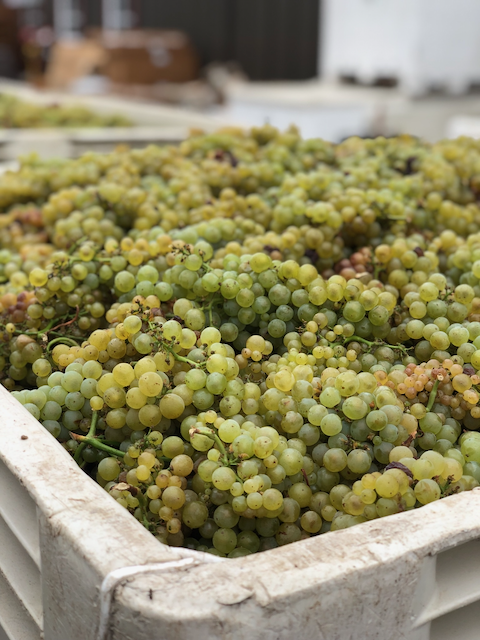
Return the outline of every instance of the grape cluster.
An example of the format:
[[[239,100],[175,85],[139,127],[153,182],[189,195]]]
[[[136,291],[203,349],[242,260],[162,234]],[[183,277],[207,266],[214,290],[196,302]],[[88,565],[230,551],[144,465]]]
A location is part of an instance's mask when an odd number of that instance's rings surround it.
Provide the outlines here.
[[[301,139],[294,127],[283,134],[268,126],[247,133],[233,129],[189,139],[180,146],[86,156],[53,165],[28,159],[18,172],[0,178],[2,236],[0,240],[0,380],[99,484],[162,542],[230,557],[241,556],[418,507],[480,484],[480,211],[477,204],[477,142],[464,139],[430,146],[410,137],[371,140],[349,139],[339,145]]]
[[[0,128],[33,128],[96,127],[118,127],[131,126],[131,122],[123,116],[118,115],[102,116],[81,105],[63,106],[58,104],[42,105],[31,103],[9,94],[0,94]]]

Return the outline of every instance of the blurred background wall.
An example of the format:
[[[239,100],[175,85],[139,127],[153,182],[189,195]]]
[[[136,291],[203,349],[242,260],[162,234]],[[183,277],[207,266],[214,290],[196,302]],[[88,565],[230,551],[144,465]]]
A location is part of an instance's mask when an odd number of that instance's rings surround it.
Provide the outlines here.
[[[197,47],[203,63],[236,61],[251,80],[301,80],[317,76],[317,65],[319,6],[319,0],[226,0],[175,0],[143,0],[139,5],[139,25],[144,26],[180,29],[188,33]]]
[[[122,26],[138,29],[172,29],[181,31],[188,35],[199,55],[201,67],[213,62],[236,62],[251,80],[301,80],[317,76],[319,20],[319,0],[133,0],[111,3],[98,0],[5,0],[4,11],[13,13],[25,39],[32,30],[47,26],[56,27],[58,37],[58,21],[65,15],[73,15],[72,26],[76,32],[86,33],[93,28],[105,27],[105,16],[112,15],[122,8],[124,18]],[[18,74],[18,68],[12,65],[10,75]],[[0,24],[8,22],[0,15]]]

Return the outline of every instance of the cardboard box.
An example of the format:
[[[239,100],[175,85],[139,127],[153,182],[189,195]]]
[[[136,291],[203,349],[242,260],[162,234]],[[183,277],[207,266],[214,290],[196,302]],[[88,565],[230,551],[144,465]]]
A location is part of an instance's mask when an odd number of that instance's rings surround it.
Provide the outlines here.
[[[94,40],[83,39],[81,40],[61,40],[55,43],[52,47],[45,77],[45,86],[57,89],[66,89],[75,81],[94,72],[103,66],[106,60],[106,53],[102,46]]]
[[[194,48],[187,35],[178,31],[133,30],[121,32],[104,32],[100,38],[106,53],[106,62],[102,70],[112,83],[125,84],[147,85],[162,81],[179,82],[188,82],[198,77],[199,65],[198,57]]]

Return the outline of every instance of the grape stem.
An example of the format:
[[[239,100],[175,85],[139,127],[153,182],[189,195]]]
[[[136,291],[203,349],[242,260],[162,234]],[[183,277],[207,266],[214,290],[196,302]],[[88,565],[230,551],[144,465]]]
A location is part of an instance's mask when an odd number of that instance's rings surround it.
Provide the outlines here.
[[[224,298],[220,298],[216,297],[218,298],[214,298],[205,306],[204,306],[200,308],[204,311],[208,310],[209,322],[209,326],[212,326],[213,323],[212,310],[213,305],[222,301],[223,299]]]
[[[93,447],[117,457],[123,458],[125,456],[125,452],[119,450],[104,444],[94,437],[87,436],[83,436],[70,432],[70,435],[73,439],[82,444],[89,445],[93,446]]]
[[[140,490],[135,494],[135,496],[139,502],[139,508],[141,512],[142,523],[145,528],[150,531],[150,524],[148,521],[146,513],[146,502],[145,497]]]
[[[91,424],[88,432],[87,437],[91,438],[95,437],[96,427],[97,422],[98,418],[98,412],[93,410]],[[83,441],[77,448],[74,455],[74,460],[80,465],[82,461],[81,458],[83,452],[87,445]]]
[[[344,344],[348,344],[350,342],[355,341],[372,346],[376,346],[376,342],[369,341],[360,337],[356,336],[351,336],[344,341]],[[336,343],[331,343],[334,344]]]
[[[53,327],[55,321],[53,318],[48,324],[46,328],[41,331],[38,331],[36,335],[39,337],[43,335],[48,333]]]
[[[380,272],[385,270],[385,265],[375,260],[373,263],[374,268],[374,272],[373,275],[374,279],[379,279]]]
[[[192,360],[184,356],[182,356],[176,353],[173,349],[166,347],[165,347],[168,352],[171,353],[176,360],[186,363],[196,368],[200,368],[202,365],[205,366],[205,363],[199,363]]]
[[[82,237],[73,243],[68,250],[68,255],[72,255],[77,248],[84,242],[88,241],[88,236],[82,236]]]
[[[307,486],[310,487],[310,484],[305,470],[302,467],[301,472],[302,474],[304,479]]]
[[[57,325],[52,328],[52,331],[60,328],[66,326],[70,325],[78,319],[79,313],[80,310],[78,304],[76,307],[76,312],[74,317],[70,320]]]
[[[437,379],[434,384],[432,389],[430,393],[429,400],[426,409],[427,412],[431,411],[432,408],[436,398],[438,387],[441,381]]]
[[[359,342],[367,345],[371,347],[375,347],[386,346],[392,349],[396,349],[406,354],[408,353],[408,349],[401,345],[391,345],[382,341],[370,341],[355,335],[348,338],[344,341],[344,345],[345,345],[353,341]],[[333,346],[336,346],[336,343],[329,343]]]
[[[178,361],[183,362],[190,365],[195,368],[200,368],[201,366],[205,366],[205,363],[198,363],[185,357],[180,355],[174,351],[173,347],[172,347],[165,343],[165,341],[160,338],[155,334],[157,329],[158,329],[158,325],[156,325],[152,322],[148,321],[149,328],[153,334],[153,336],[159,346],[164,349],[174,357]]]
[[[52,348],[53,345],[58,344],[66,344],[72,346],[78,346],[78,344],[73,338],[69,338],[65,336],[61,336],[61,337],[56,338],[48,343],[46,352],[49,353]]]
[[[17,335],[23,335],[35,337],[37,339],[41,338],[44,335],[51,333],[58,335],[62,337],[66,337],[56,331],[58,328],[72,324],[78,317],[80,313],[79,307],[77,305],[76,312],[74,318],[69,321],[64,322],[55,326],[54,325],[59,318],[51,319],[45,328],[41,330],[37,331],[23,331],[20,329],[16,329],[13,333]],[[65,315],[64,318],[69,316]],[[3,325],[0,325],[3,329]]]
[[[30,331],[32,332],[23,331],[20,329],[14,331],[13,333],[19,335],[35,336],[37,338],[42,335],[49,332],[52,328],[55,321],[55,319],[52,319],[44,329],[40,331]],[[2,328],[4,328],[3,326],[2,324]]]
[[[190,436],[192,436],[197,433],[208,437],[213,440],[216,444],[219,450],[222,455],[224,464],[228,465],[229,462],[226,450],[223,443],[213,429],[205,427],[192,427],[189,432]]]

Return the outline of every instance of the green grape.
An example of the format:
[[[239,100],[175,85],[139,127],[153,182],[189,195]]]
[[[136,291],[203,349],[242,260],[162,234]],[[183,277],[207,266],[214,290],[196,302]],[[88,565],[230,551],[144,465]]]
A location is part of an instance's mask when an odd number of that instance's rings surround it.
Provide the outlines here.
[[[185,505],[182,512],[182,520],[190,529],[201,529],[207,521],[208,517],[208,509],[201,501],[193,501]],[[205,537],[205,533],[201,530],[203,537]]]
[[[332,408],[339,404],[341,400],[341,395],[339,391],[335,388],[331,387],[327,387],[320,395],[320,401],[325,407]]]
[[[346,417],[352,420],[359,420],[365,417],[369,410],[368,406],[361,398],[357,397],[347,397],[342,406],[342,410]]]
[[[43,420],[49,420],[58,421],[62,414],[62,407],[59,402],[52,400],[48,400],[45,404],[40,412],[39,410],[39,416]],[[24,406],[28,409],[27,405]]]
[[[333,414],[328,414],[321,420],[320,428],[323,433],[328,436],[333,436],[340,433],[342,429],[342,422],[339,416],[332,413]]]
[[[367,473],[371,465],[371,458],[369,454],[365,451],[358,449],[350,452],[347,457],[347,466],[353,473],[358,474],[363,474]]]
[[[323,464],[327,470],[334,473],[343,470],[347,465],[347,456],[343,449],[333,448],[328,450],[325,454],[323,458]]]
[[[366,423],[369,428],[374,431],[380,431],[386,427],[388,423],[388,417],[383,411],[379,410],[374,410],[369,413],[366,418]]]
[[[415,496],[421,504],[427,504],[434,501],[439,499],[441,495],[441,490],[438,484],[434,480],[428,479],[421,479],[414,488]]]
[[[102,480],[110,481],[114,480],[118,477],[120,469],[117,459],[113,457],[107,457],[100,461],[98,465],[98,471],[99,475],[104,479]]]
[[[62,377],[61,383],[63,388],[68,392],[72,392],[79,391],[81,387],[83,381],[83,377],[81,374],[74,371],[67,371]]]
[[[237,537],[235,533],[232,529],[220,528],[214,534],[212,539],[214,547],[220,552],[225,554],[230,553],[234,550],[237,544]]]

